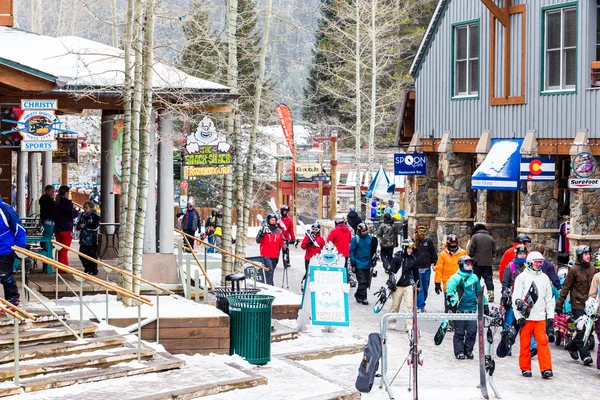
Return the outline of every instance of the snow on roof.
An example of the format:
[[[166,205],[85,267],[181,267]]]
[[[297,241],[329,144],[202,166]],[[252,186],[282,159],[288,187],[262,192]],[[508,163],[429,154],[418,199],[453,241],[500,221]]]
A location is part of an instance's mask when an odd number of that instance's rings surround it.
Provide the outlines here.
[[[37,34],[18,29],[7,27],[0,27],[0,64],[8,64],[13,67],[49,79],[48,75],[69,86],[82,87],[119,87],[123,85],[124,79],[124,67],[123,50],[97,42],[82,38],[70,36],[56,38]],[[171,66],[156,61],[153,66],[153,87],[163,89],[180,89],[229,91],[227,87],[219,84],[191,76]]]

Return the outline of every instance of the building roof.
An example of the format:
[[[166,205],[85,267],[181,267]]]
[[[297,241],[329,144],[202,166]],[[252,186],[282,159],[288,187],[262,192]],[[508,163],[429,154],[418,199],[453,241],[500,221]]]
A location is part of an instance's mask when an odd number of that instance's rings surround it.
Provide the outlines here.
[[[10,27],[0,27],[0,63],[7,66],[55,83],[60,87],[71,90],[84,89],[113,89],[122,87],[124,82],[124,63],[123,50],[94,41],[78,37],[70,36],[56,38],[37,34]],[[182,90],[204,93],[209,92],[229,92],[229,87],[191,76],[165,63],[155,62],[153,66],[153,86],[157,91]]]
[[[427,50],[436,32],[439,22],[443,15],[450,0],[439,0],[431,20],[419,47],[409,71],[411,76],[416,77]]]

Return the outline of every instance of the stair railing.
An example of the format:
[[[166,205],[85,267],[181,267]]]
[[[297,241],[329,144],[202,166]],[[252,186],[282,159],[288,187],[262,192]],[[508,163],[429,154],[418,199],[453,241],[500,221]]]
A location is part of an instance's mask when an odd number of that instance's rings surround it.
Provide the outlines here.
[[[56,247],[61,247],[97,264],[102,266],[106,274],[106,282],[111,282],[109,279],[109,273],[113,271],[121,275],[126,276],[153,287],[156,294],[156,318],[146,318],[142,323],[142,327],[156,321],[156,343],[159,344],[160,312],[160,294],[165,293],[174,296],[178,296],[177,294],[152,282],[137,276],[129,272],[84,254],[79,251],[54,240],[52,240],[52,244]],[[105,322],[109,324],[109,302],[108,304],[109,289],[106,288],[105,293],[106,299]],[[56,284],[56,294],[55,292],[56,303],[58,300],[58,284]],[[92,310],[88,308],[97,319],[100,320]],[[66,286],[70,288],[67,282],[61,277]]]
[[[48,310],[61,324],[79,340],[84,340],[83,317],[83,309],[84,305],[83,296],[83,282],[85,281],[93,283],[131,299],[133,303],[138,309],[137,336],[137,350],[138,362],[141,362],[141,305],[145,304],[152,307],[152,302],[148,299],[123,288],[70,267],[52,259],[17,246],[12,246],[11,249],[43,263],[50,265],[56,269],[57,275],[59,270],[71,274],[80,283],[79,294],[80,314],[79,318],[80,326],[80,331],[79,335],[67,324],[49,307],[40,298],[25,282],[23,278],[23,290],[27,292],[38,300],[42,306]],[[23,277],[25,276],[25,262],[21,263]],[[26,296],[23,296],[22,302],[24,308],[26,304]],[[126,335],[115,335],[119,337]],[[106,339],[111,337],[104,337]]]
[[[4,299],[0,298],[0,311],[7,315],[9,319],[13,319],[14,329],[14,337],[13,356],[14,360],[13,364],[14,370],[14,385],[18,387],[20,383],[20,368],[19,361],[20,357],[19,346],[19,330],[20,332],[19,324],[27,319],[34,321],[36,320],[36,318],[21,308],[12,304]],[[11,352],[10,351],[2,354],[3,357]]]

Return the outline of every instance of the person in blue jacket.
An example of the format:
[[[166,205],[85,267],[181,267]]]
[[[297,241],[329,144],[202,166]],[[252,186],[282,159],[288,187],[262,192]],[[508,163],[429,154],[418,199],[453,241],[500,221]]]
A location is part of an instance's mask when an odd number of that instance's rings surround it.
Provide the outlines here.
[[[0,282],[3,286],[5,295],[5,299],[18,306],[20,297],[13,274],[13,268],[15,257],[15,252],[11,247],[15,245],[20,247],[25,248],[26,244],[26,232],[15,210],[9,205],[3,202],[0,197]],[[18,252],[20,259],[25,257]]]
[[[351,268],[355,270],[358,286],[354,296],[357,302],[368,306],[367,294],[367,290],[370,286],[371,280],[371,269],[373,265],[373,257],[376,251],[378,243],[376,238],[369,234],[369,230],[365,223],[360,223],[357,227],[357,233],[352,239],[350,245],[350,251],[349,255]]]
[[[481,289],[481,284],[479,278],[473,272],[472,258],[468,256],[463,256],[458,259],[459,270],[453,275],[449,279],[446,286],[446,300],[451,310],[455,312],[466,313],[474,313],[477,309],[477,296]],[[454,333],[453,342],[455,357],[461,360],[466,358],[469,359],[474,359],[473,350],[477,334],[477,321],[473,320],[463,321],[456,320],[454,323]],[[485,311],[486,315],[489,314],[487,298],[484,296]]]

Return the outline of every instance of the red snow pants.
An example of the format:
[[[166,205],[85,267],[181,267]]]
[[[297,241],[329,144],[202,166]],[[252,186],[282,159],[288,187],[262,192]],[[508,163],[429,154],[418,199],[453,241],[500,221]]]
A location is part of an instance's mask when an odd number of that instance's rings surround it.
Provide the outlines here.
[[[538,352],[538,357],[540,372],[547,370],[552,370],[551,356],[548,344],[548,339],[546,333],[546,321],[531,321],[527,320],[525,326],[520,331],[520,348],[519,363],[521,371],[531,370],[531,352],[530,347],[532,333],[537,344]]]

